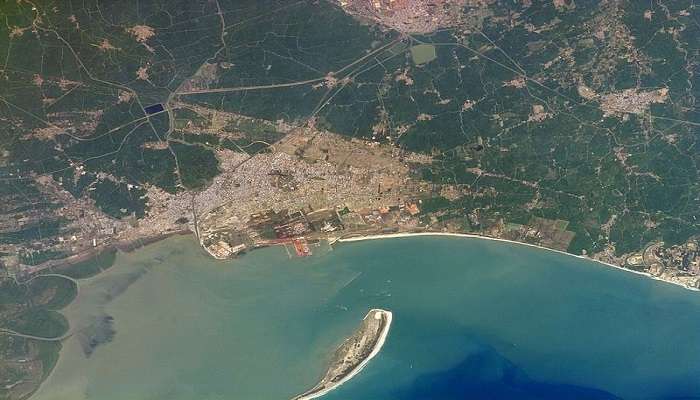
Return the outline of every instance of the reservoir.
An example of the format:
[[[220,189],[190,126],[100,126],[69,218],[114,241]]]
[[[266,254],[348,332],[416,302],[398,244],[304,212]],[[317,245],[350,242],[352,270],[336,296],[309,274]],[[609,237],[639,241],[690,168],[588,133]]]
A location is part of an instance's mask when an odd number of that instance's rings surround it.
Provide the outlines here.
[[[392,328],[382,349],[356,377],[321,398],[330,400],[355,399],[645,399],[700,398],[700,293],[568,256],[516,244],[450,237],[413,237],[347,243],[314,249],[313,257],[289,258],[283,247],[260,249],[231,261],[218,261],[206,256],[192,237],[173,237],[129,254],[119,254],[114,266],[100,275],[81,282],[78,299],[64,310],[74,335],[65,342],[56,369],[31,400],[286,400],[313,387],[324,373],[333,350],[354,331],[369,309],[378,308],[393,312]]]

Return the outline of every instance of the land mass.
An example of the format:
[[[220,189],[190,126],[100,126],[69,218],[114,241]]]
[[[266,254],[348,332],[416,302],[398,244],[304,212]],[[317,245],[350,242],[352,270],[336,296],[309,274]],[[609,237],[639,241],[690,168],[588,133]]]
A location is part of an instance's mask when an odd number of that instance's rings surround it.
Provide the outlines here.
[[[380,309],[371,309],[363,319],[359,328],[338,347],[334,353],[327,371],[319,383],[311,389],[293,398],[293,400],[311,400],[322,396],[346,382],[359,373],[376,354],[378,354],[386,339],[392,322],[392,312]]]
[[[10,2],[1,7],[7,22],[0,29],[0,126],[0,282],[28,290],[19,284],[45,272],[89,275],[100,271],[84,261],[176,234],[194,232],[203,248],[216,259],[227,259],[260,246],[281,245],[300,256],[312,254],[316,242],[344,237],[406,233],[455,233],[520,242],[581,256],[692,288],[700,287],[700,148],[697,71],[698,6],[686,1],[665,3],[621,1],[385,0],[282,1],[278,0],[199,1],[141,1],[132,6],[88,0],[75,7],[37,2]],[[16,360],[34,357],[38,341],[0,334],[0,367],[14,370],[0,384],[0,399],[22,399],[38,379]],[[10,328],[13,321],[31,310],[31,296],[16,296],[0,305],[0,328]],[[54,337],[45,328],[35,336]]]
[[[6,53],[0,108],[7,132],[0,144],[0,277],[23,279],[61,264],[79,261],[97,252],[188,231],[195,232],[206,251],[221,260],[255,247],[284,242],[305,255],[310,249],[305,241],[350,234],[425,231],[467,233],[540,245],[642,272],[689,287],[700,286],[698,153],[695,69],[696,8],[682,4],[642,6],[636,3],[510,2],[458,0],[244,2],[243,11],[229,12],[226,4],[211,2],[182,13],[174,0],[163,15],[178,14],[175,20],[158,25],[162,14],[141,14],[90,3],[78,10],[20,3],[7,8]],[[43,54],[46,43],[71,57]],[[114,26],[92,16],[114,14]],[[44,72],[40,60],[61,66]],[[263,41],[271,35],[296,40]],[[200,37],[219,38],[199,46]],[[31,56],[26,66],[22,51]]]

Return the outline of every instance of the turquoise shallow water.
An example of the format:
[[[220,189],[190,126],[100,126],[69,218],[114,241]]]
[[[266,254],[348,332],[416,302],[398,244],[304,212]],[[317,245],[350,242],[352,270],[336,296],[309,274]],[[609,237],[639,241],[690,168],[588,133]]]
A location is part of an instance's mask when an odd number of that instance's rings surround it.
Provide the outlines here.
[[[120,255],[113,269],[82,284],[78,300],[65,311],[77,333],[66,344],[56,369],[34,398],[41,400],[287,399],[313,385],[323,372],[325,360],[341,339],[353,331],[368,309],[378,307],[393,311],[394,323],[384,348],[359,375],[324,399],[645,399],[700,398],[700,294],[567,256],[517,245],[482,240],[439,237],[416,237],[343,244],[332,250],[317,248],[314,257],[289,259],[282,248],[261,249],[227,263],[206,258],[191,238],[179,237],[156,244],[132,254]],[[113,336],[111,340],[85,353],[93,343]]]

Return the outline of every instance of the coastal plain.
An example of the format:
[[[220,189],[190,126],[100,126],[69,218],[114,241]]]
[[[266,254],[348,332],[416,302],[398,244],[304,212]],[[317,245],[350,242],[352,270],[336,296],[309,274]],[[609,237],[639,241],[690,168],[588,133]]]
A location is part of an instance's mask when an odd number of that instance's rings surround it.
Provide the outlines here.
[[[173,236],[194,234],[203,252],[222,263],[272,245],[292,257],[306,258],[346,239],[407,234],[450,234],[485,237],[564,252],[691,289],[700,289],[700,113],[698,109],[698,6],[691,0],[665,2],[549,0],[545,1],[469,0],[146,0],[117,2],[89,1],[7,1],[0,4],[0,55],[0,198],[0,400],[24,400],[52,372],[69,327],[59,310],[82,292],[82,279],[109,272],[118,251],[130,251]],[[116,322],[100,312],[79,339],[85,355],[114,339]],[[692,308],[668,311],[681,319],[694,315]]]
[[[0,210],[0,271],[5,276],[28,276],[120,247],[131,247],[174,234],[193,231],[213,257],[226,258],[259,246],[302,238],[323,239],[349,233],[377,233],[385,230],[469,233],[531,243],[597,259],[691,287],[700,285],[699,225],[700,189],[698,174],[696,85],[697,9],[690,1],[677,1],[671,6],[624,1],[582,3],[443,0],[440,7],[416,1],[221,1],[191,7],[187,1],[141,2],[125,7],[88,2],[77,8],[24,3],[2,5],[7,21],[0,35],[0,52],[7,55],[0,92],[4,134],[0,146],[0,195],[7,206]]]

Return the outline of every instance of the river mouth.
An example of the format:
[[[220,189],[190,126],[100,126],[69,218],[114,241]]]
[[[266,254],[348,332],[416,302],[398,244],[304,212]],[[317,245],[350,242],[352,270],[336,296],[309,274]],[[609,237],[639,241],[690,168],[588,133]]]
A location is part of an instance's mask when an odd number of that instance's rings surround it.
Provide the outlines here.
[[[482,393],[498,393],[520,399],[512,393],[535,392],[542,398],[572,394],[573,398],[656,398],[700,395],[700,385],[695,378],[700,374],[700,296],[692,292],[571,257],[513,245],[458,238],[418,237],[343,244],[332,251],[320,248],[313,257],[289,259],[282,248],[259,249],[236,260],[221,262],[205,257],[192,237],[174,237],[129,254],[120,254],[114,267],[82,283],[80,297],[64,311],[74,328],[98,342],[86,353],[85,340],[75,335],[66,342],[56,369],[32,399],[46,400],[235,399],[289,399],[315,385],[325,371],[329,356],[343,338],[350,336],[369,308],[383,308],[394,313],[391,335],[379,354],[356,376],[323,399],[371,398],[402,399],[425,398],[432,389],[436,399],[483,398]],[[675,332],[684,332],[684,340],[668,345]],[[91,325],[99,334],[87,331]]]

